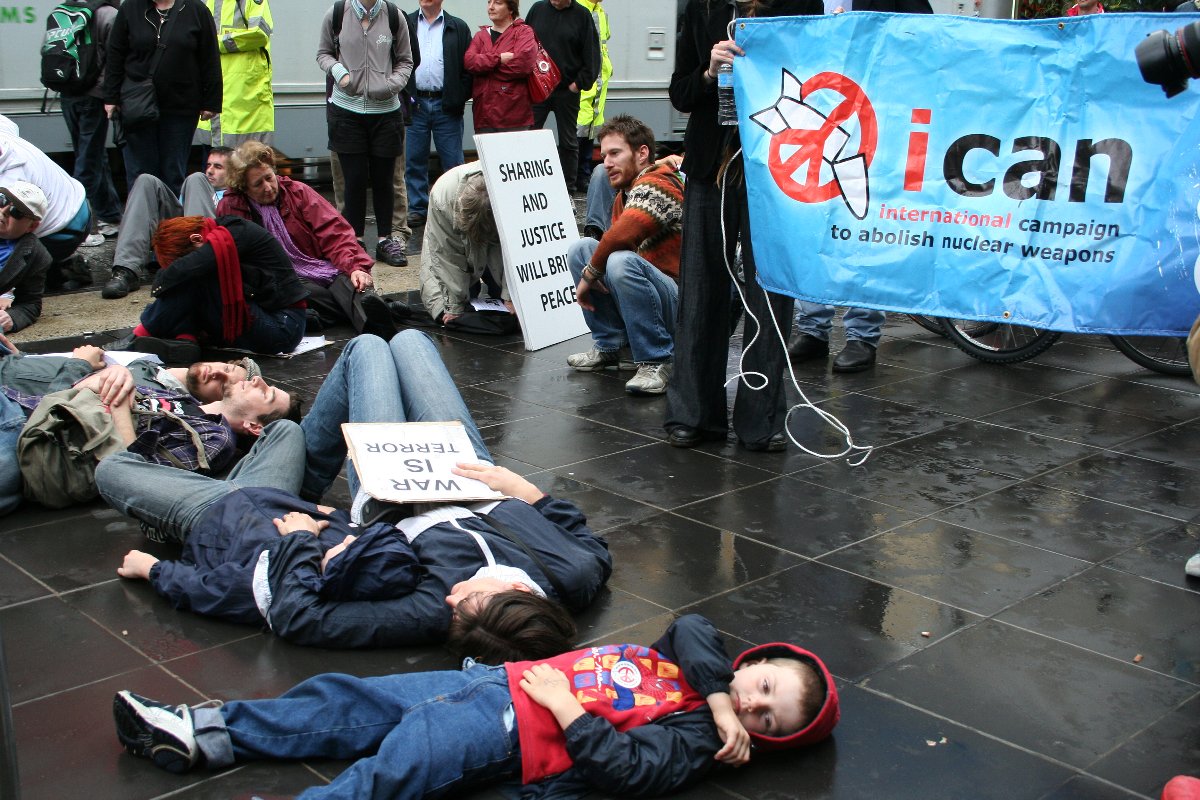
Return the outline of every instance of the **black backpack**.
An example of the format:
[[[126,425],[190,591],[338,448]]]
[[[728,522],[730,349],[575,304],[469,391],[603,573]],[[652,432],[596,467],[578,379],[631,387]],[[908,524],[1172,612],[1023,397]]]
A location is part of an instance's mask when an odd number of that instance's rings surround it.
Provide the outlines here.
[[[100,61],[92,23],[96,8],[106,4],[105,0],[93,0],[86,3],[64,2],[54,7],[47,19],[46,29],[41,50],[41,82],[47,89],[68,95],[83,95],[95,86],[100,76]]]

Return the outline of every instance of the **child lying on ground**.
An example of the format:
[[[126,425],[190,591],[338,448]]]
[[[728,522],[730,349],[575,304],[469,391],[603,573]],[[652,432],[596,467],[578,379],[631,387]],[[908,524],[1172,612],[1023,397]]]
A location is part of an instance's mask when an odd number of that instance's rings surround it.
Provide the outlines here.
[[[201,763],[213,770],[257,759],[359,759],[327,786],[307,789],[302,798],[418,798],[516,778],[534,795],[579,796],[593,789],[620,796],[665,794],[697,781],[717,761],[740,766],[749,759],[751,743],[764,750],[810,745],[827,737],[839,719],[838,697],[831,674],[814,654],[786,643],[752,647],[729,665],[719,634],[705,618],[694,615],[679,618],[652,648],[632,644],[589,647],[537,662],[519,662],[491,668],[467,659],[462,670],[360,678],[338,674],[318,675],[274,700],[231,701],[218,708],[165,705],[122,690],[113,700],[118,737],[129,753],[149,758],[160,768],[181,773]]]

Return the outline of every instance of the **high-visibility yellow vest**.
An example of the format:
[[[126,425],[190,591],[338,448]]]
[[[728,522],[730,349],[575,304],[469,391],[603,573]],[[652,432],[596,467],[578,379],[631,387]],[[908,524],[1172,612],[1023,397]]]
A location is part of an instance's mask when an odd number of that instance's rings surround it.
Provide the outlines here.
[[[604,122],[603,112],[613,68],[608,48],[608,42],[611,37],[608,15],[602,6],[602,0],[575,0],[592,14],[599,35],[602,64],[600,73],[593,87],[580,93],[580,107],[577,119],[577,136],[581,138],[593,138],[595,132]]]
[[[236,147],[247,139],[270,140],[274,127],[274,113],[270,51],[270,39],[273,29],[273,21],[268,0],[205,0],[216,22],[223,80],[223,100],[221,114],[210,123],[200,122],[201,139],[214,146]],[[212,131],[207,137],[204,131]]]

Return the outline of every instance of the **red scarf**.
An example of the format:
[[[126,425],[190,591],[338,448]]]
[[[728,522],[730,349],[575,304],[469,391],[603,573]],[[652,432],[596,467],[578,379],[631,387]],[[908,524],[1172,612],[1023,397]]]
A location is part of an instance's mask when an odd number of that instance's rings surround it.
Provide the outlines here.
[[[203,239],[212,246],[217,264],[222,304],[222,335],[225,343],[231,343],[240,336],[250,319],[249,311],[245,303],[239,257],[233,237],[227,228],[217,225],[213,219],[206,218],[203,223]]]

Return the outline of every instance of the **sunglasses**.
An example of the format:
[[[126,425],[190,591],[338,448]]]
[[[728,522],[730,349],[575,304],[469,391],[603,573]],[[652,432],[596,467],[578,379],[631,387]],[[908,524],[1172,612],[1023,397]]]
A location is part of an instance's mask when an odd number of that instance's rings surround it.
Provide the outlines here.
[[[0,208],[8,208],[7,214],[14,219],[19,220],[29,219],[33,217],[17,208],[13,199],[9,197],[6,193],[0,191]]]

